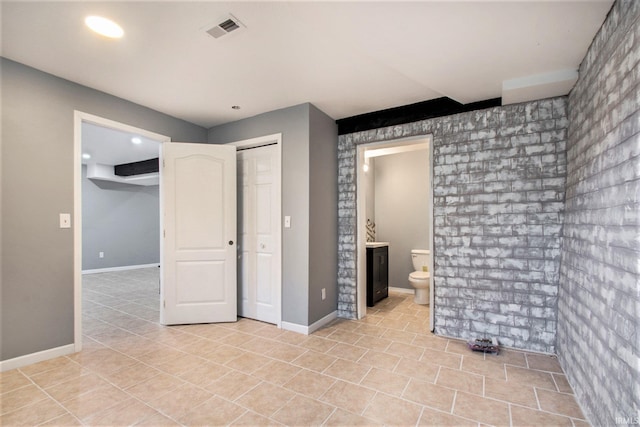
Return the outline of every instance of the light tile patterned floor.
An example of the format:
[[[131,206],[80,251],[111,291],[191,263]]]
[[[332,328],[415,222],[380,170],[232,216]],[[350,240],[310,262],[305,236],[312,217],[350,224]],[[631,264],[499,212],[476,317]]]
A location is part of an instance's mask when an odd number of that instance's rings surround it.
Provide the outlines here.
[[[505,350],[498,356],[470,352],[462,342],[435,336],[427,331],[428,308],[414,304],[411,295],[394,293],[368,311],[368,316],[360,321],[339,320],[309,336],[281,330],[272,325],[246,319],[230,324],[163,327],[158,324],[158,268],[83,276],[84,351],[0,374],[0,425],[143,425],[153,426],[186,425],[441,425],[588,426],[555,357]]]

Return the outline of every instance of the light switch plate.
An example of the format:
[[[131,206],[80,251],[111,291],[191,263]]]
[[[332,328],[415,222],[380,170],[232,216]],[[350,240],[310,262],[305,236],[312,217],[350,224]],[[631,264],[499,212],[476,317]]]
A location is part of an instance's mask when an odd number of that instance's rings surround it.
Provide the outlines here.
[[[71,217],[69,213],[60,213],[59,218],[60,225],[58,226],[61,228],[71,228]]]
[[[285,216],[284,219],[284,227],[286,228],[290,228],[291,226],[291,217],[289,216]]]

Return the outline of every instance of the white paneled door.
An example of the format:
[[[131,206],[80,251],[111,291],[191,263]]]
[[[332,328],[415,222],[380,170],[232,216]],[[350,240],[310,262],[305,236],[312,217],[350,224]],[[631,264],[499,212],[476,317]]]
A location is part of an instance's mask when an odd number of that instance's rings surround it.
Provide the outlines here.
[[[160,193],[161,215],[163,231],[161,250],[161,324],[180,324],[226,322],[237,321],[236,212],[236,147],[223,145],[176,143],[163,143],[161,157],[162,167]]]
[[[238,224],[238,263],[239,267],[238,310],[240,316],[275,324],[280,321],[280,220],[280,193],[279,152],[276,144],[238,151],[237,160],[239,213]]]

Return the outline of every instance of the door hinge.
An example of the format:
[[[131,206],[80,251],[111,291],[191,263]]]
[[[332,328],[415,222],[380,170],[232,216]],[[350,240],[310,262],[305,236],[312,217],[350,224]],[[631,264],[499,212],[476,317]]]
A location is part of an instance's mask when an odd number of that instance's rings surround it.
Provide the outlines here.
[[[164,169],[165,166],[165,161],[163,158],[162,165]]]
[[[166,308],[166,300],[163,300],[163,308]]]
[[[167,237],[166,236],[166,230],[163,230],[163,238]]]

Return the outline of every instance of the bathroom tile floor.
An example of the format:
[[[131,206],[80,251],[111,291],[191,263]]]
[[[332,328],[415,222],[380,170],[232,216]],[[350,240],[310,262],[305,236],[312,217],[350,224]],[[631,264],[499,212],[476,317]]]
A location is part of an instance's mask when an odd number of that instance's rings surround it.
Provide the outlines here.
[[[368,310],[368,315],[360,321],[338,320],[309,336],[281,330],[275,326],[243,318],[236,323],[164,327],[158,324],[158,268],[154,268],[83,276],[83,352],[0,373],[0,425],[123,425],[160,426],[183,425],[407,425],[588,426],[555,357],[504,349],[498,356],[470,352],[462,341],[435,336],[428,331],[428,308],[414,304],[410,294],[391,292],[389,297]]]

